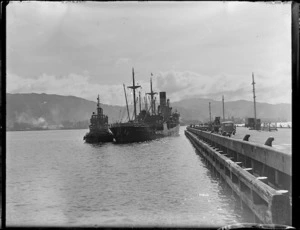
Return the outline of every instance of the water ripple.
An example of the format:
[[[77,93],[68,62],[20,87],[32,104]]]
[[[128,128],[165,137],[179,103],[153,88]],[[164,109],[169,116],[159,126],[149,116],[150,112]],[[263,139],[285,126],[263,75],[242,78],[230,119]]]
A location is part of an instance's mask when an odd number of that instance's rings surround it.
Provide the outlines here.
[[[148,142],[119,145],[112,143],[91,145],[81,142],[86,130],[41,131],[23,132],[7,132],[7,225],[64,226],[188,226],[194,227],[205,226],[220,226],[240,222],[247,222],[248,216],[241,211],[231,194],[226,188],[210,171],[185,136],[182,129],[179,137],[168,137]]]

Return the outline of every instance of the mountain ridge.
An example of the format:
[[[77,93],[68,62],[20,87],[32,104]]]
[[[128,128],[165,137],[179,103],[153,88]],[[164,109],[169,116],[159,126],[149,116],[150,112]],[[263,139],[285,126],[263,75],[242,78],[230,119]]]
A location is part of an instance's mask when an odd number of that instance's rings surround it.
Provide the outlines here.
[[[85,122],[83,126],[87,128],[92,112],[96,112],[96,99],[94,102],[86,99],[70,95],[71,96],[56,95],[58,94],[32,93],[25,94],[19,93],[15,94],[7,93],[7,128],[12,129],[16,123],[30,124],[35,126],[50,127],[66,127],[67,123]],[[204,98],[190,98],[175,102],[171,102],[171,106],[173,107],[173,111],[177,110],[181,115],[183,121],[195,120],[202,121],[209,121],[209,107],[208,102],[211,102],[211,113],[212,119],[216,116],[222,116],[222,101],[217,101]],[[291,121],[291,104],[285,103],[273,104],[257,102],[257,118],[268,120],[274,120]],[[239,100],[225,102],[225,119],[237,118],[254,117],[253,101]],[[124,106],[101,104],[104,112],[109,118],[109,124],[117,121],[126,120],[127,116],[126,106],[124,101]],[[132,117],[132,105],[130,105],[130,113]],[[139,106],[136,107],[139,111]]]

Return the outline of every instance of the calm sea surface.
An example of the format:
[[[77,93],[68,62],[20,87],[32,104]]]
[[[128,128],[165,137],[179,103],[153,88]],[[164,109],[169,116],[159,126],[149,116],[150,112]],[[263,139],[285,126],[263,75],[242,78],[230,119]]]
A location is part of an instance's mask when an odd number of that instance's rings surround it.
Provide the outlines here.
[[[185,136],[184,131],[185,127],[181,127],[179,137],[169,137],[149,142],[118,145],[111,143],[100,145],[87,144],[83,142],[83,137],[87,130],[62,130],[15,132],[7,132],[7,139],[6,220],[7,226],[116,226],[120,227],[159,226],[191,226],[195,227],[212,226],[216,227],[243,222],[253,222],[252,216],[245,210],[241,209],[239,203],[232,195],[230,189],[213,174]]]

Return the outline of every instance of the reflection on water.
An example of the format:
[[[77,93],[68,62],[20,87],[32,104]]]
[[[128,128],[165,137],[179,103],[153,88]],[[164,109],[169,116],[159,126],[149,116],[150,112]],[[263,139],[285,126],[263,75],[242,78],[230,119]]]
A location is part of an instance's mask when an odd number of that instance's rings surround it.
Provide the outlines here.
[[[82,138],[86,130],[39,131],[23,132],[7,132],[7,201],[6,219],[7,225],[36,226],[161,226],[219,226],[252,221],[250,214],[240,209],[239,202],[234,199],[229,188],[212,173],[184,135],[184,127],[181,128],[179,137],[169,137],[149,142],[117,145],[112,143],[93,145],[83,143]]]

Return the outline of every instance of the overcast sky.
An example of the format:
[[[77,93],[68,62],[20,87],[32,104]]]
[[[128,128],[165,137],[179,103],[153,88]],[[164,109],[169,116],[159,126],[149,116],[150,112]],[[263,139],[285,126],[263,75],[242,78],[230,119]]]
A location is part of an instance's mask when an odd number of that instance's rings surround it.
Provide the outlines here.
[[[142,85],[142,93],[149,92],[150,73],[153,73],[153,87],[155,91],[166,91],[171,102],[186,98],[200,97],[220,100],[223,94],[226,101],[243,99],[252,101],[252,71],[255,77],[257,101],[272,103],[291,103],[291,3],[239,2],[81,2],[77,3],[45,2],[10,2],[7,8],[7,93],[43,93],[76,96],[95,101],[99,93],[102,102],[106,104],[125,105],[124,93],[122,84],[131,85],[133,66],[135,70],[137,82]]]

